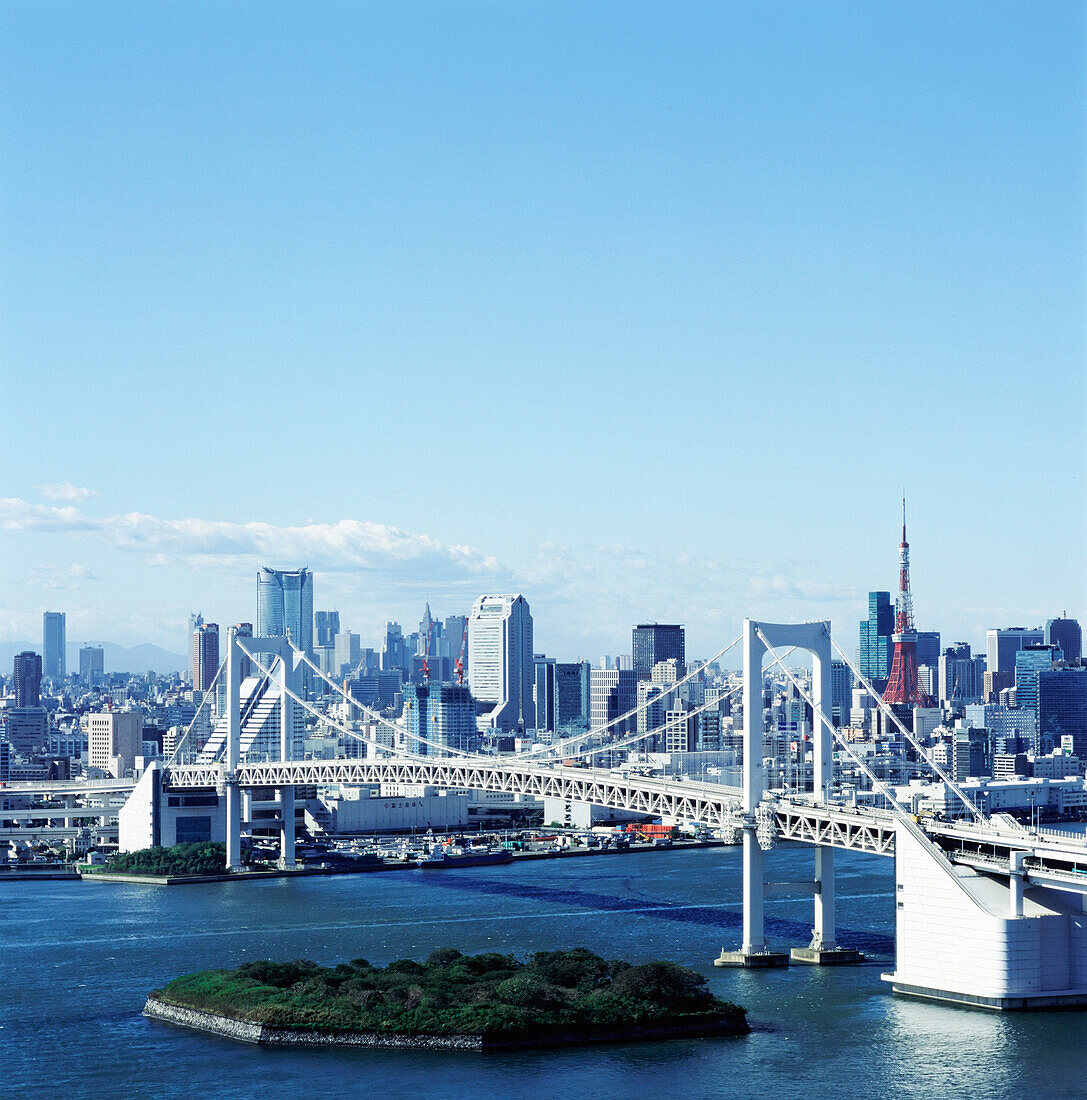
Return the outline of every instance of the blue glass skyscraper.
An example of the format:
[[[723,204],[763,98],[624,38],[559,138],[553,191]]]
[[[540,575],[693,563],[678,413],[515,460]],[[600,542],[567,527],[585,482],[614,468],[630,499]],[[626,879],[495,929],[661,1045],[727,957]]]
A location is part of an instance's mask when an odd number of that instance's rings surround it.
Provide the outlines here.
[[[297,647],[307,652],[313,649],[313,576],[306,568],[288,571],[263,567],[257,575],[257,610],[256,631],[258,636],[289,636]]]
[[[874,686],[881,690],[889,676],[894,649],[893,640],[895,615],[888,591],[869,592],[868,606],[869,617],[859,623],[860,637],[858,661],[860,671],[868,680],[877,681]]]

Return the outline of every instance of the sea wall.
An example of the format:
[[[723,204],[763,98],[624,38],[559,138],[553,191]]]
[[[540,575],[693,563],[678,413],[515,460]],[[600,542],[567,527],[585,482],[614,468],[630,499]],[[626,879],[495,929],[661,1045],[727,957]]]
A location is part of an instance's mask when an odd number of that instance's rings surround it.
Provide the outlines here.
[[[147,1017],[245,1042],[269,1045],[335,1046],[351,1046],[418,1049],[480,1051],[484,1048],[482,1037],[471,1035],[432,1036],[371,1033],[333,1033],[280,1029],[234,1019],[225,1016],[173,1005],[149,997],[143,1011]]]
[[[268,1045],[345,1046],[468,1051],[506,1050],[585,1045],[597,1043],[649,1041],[669,1038],[744,1035],[750,1031],[746,1021],[735,1022],[707,1020],[543,1032],[503,1038],[479,1035],[401,1035],[378,1033],[330,1033],[274,1028],[203,1011],[172,1005],[150,997],[142,1012],[147,1017],[245,1042]]]

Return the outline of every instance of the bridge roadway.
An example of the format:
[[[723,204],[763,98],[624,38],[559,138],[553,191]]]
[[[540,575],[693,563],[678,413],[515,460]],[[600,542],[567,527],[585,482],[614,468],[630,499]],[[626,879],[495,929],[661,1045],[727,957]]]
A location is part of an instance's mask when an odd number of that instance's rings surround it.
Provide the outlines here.
[[[240,763],[234,777],[239,786],[249,788],[398,783],[514,792],[536,797],[596,804],[729,831],[742,828],[741,788],[689,779],[657,778],[598,769],[537,764],[506,758],[413,758]],[[1087,839],[972,823],[926,820],[920,826],[954,861],[980,861],[986,870],[1007,874],[1012,851],[1027,851],[1027,878],[1033,883],[1087,891]],[[818,802],[808,795],[773,794],[764,799],[765,816],[773,815],[776,839],[888,856],[894,855],[896,816],[891,811]],[[222,789],[228,775],[222,763],[173,766],[165,771],[164,786],[174,789]]]

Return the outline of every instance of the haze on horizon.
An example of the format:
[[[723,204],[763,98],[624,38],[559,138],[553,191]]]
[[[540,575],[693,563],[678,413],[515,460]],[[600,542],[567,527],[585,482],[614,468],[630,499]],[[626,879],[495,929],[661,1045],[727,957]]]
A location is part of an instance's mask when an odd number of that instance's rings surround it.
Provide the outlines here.
[[[685,622],[691,655],[708,655],[734,637],[744,614],[778,621],[829,617],[851,650],[869,589],[895,589],[901,489],[906,486],[917,626],[980,645],[986,628],[1085,613],[1085,50],[1087,15],[1079,3],[573,4],[85,4],[15,2],[0,7],[0,85],[7,108],[0,155],[0,378],[0,642],[40,639],[42,610],[68,611],[68,638],[180,648],[191,609],[224,624],[253,618],[257,567],[312,567],[316,601],[374,646],[386,621],[466,612],[480,592],[523,591],[532,606],[538,649],[567,659],[626,651],[635,621]]]

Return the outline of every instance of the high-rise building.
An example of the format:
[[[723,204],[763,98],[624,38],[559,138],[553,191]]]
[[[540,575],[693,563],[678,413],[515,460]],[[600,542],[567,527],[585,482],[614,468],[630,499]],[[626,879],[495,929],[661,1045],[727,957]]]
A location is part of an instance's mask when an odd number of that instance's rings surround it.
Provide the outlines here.
[[[1041,644],[1043,640],[1043,630],[1036,628],[1011,627],[987,630],[986,672],[998,677],[1002,674],[1014,675],[1016,664],[1016,653],[1025,646]]]
[[[1072,736],[1073,754],[1081,760],[1087,755],[1087,668],[1078,666],[1046,669],[1039,669],[1037,683],[1037,706],[1039,737],[1038,749],[1045,753],[1061,748],[1062,736]]]
[[[386,625],[381,657],[381,669],[385,671],[398,670],[404,672],[409,668],[408,649],[400,624],[389,621]]]
[[[1047,620],[1044,632],[1044,643],[1059,646],[1063,653],[1065,661],[1072,662],[1079,661],[1082,656],[1082,635],[1080,625],[1076,619],[1068,618],[1063,612],[1060,618]]]
[[[831,669],[832,693],[832,720],[837,727],[849,725],[849,713],[851,705],[853,682],[853,675],[848,665],[843,661],[834,660]]]
[[[264,637],[289,636],[295,647],[309,653],[313,646],[313,577],[307,568],[292,570],[277,570],[264,566],[257,575],[257,634]]]
[[[40,688],[42,676],[42,658],[31,650],[15,654],[13,672],[16,708],[35,707],[40,706]]]
[[[572,663],[557,663],[555,669],[556,707],[556,722],[559,729],[569,726],[579,727],[585,729],[589,728],[590,696],[590,662],[585,661]]]
[[[632,669],[594,668],[590,669],[590,729],[597,729],[609,723],[614,723],[608,731],[608,738],[612,739],[623,734],[636,732],[637,727],[637,715],[618,722],[619,718],[635,708],[637,701],[638,684],[637,675]]]
[[[48,678],[63,679],[66,675],[66,616],[64,612],[53,612],[45,611],[43,615],[43,674]]]
[[[88,740],[88,764],[122,779],[135,765],[135,757],[142,753],[143,714],[135,711],[111,711],[91,714],[85,717]]]
[[[80,678],[87,684],[96,684],[102,677],[104,673],[104,648],[85,645],[80,650]]]
[[[1015,653],[1015,704],[1021,708],[1032,709],[1037,716],[1038,673],[1042,670],[1049,670],[1053,668],[1056,661],[1061,660],[1062,654],[1058,647],[1040,643],[1024,646]]]
[[[472,694],[480,706],[480,717],[491,729],[506,732],[526,729],[534,721],[533,680],[533,624],[529,605],[522,595],[483,595],[476,600],[469,619],[469,653],[468,679]]]
[[[219,669],[219,629],[217,623],[202,623],[193,633],[193,690],[206,691],[210,689]]]
[[[186,646],[188,666],[187,670],[189,683],[193,682],[193,637],[198,627],[204,624],[204,620],[201,612],[191,612],[189,616],[189,626]]]
[[[956,707],[977,703],[983,697],[984,687],[985,659],[980,655],[973,655],[969,643],[960,642],[944,650],[938,661],[937,695],[941,704]]]
[[[334,638],[334,663],[337,676],[356,673],[361,661],[361,652],[360,635],[349,632],[339,632]]]
[[[542,654],[534,655],[534,729],[555,732],[557,724],[556,699],[556,673],[557,661]]]
[[[675,659],[681,679],[685,669],[685,633],[683,625],[673,624],[640,624],[633,628],[632,639],[633,669],[640,679],[649,679],[655,665],[664,660]]]
[[[863,676],[872,682],[877,691],[885,684],[889,676],[893,654],[894,612],[888,591],[871,591],[868,597],[868,618],[859,623],[860,641],[858,655],[858,667]]]
[[[340,631],[340,620],[338,611],[317,611],[314,616],[315,622],[315,646],[320,647],[333,646],[335,637]]]
[[[941,653],[941,636],[939,631],[916,631],[916,650],[917,662],[919,666],[927,666],[935,669],[938,664],[939,657]]]

